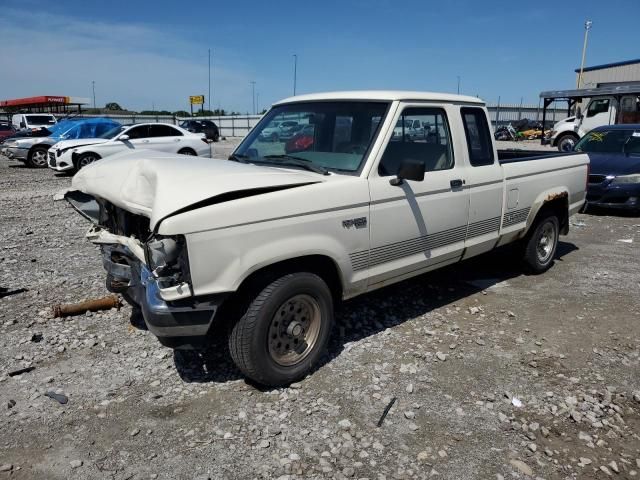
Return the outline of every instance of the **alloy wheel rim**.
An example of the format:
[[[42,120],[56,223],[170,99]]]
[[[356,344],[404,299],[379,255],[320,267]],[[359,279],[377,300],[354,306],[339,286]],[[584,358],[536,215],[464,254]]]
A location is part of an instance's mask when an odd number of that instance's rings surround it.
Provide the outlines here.
[[[46,153],[40,150],[38,150],[32,153],[32,162],[36,165],[40,166],[41,165],[45,165],[46,163]]]
[[[566,138],[568,139],[564,139],[561,143],[561,147],[562,151],[571,151],[575,145],[575,141],[571,138]]]
[[[79,160],[79,165],[81,168],[86,166],[96,161],[96,158],[93,156],[86,156]]]
[[[276,311],[270,323],[268,334],[268,350],[273,361],[282,366],[293,366],[305,359],[315,347],[319,336],[321,321],[320,307],[316,299],[306,294],[300,294],[292,297],[281,304]]]
[[[538,242],[536,250],[538,258],[541,263],[546,263],[550,258],[552,254],[555,241],[555,226],[550,222],[546,222],[543,226],[541,232]]]

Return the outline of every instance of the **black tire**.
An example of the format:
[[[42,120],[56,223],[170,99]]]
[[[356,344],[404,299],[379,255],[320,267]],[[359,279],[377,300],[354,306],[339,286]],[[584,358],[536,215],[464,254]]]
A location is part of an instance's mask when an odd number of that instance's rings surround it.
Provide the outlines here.
[[[215,132],[213,136],[213,142],[219,142],[220,138],[220,136],[219,132]]]
[[[333,326],[333,302],[331,293],[325,282],[317,275],[305,272],[284,275],[272,282],[250,298],[248,307],[232,328],[229,338],[229,350],[235,364],[247,377],[260,384],[272,387],[286,386],[306,376],[318,361],[325,350]],[[290,333],[303,323],[307,313],[312,313],[306,308],[300,308],[295,299],[311,299],[319,316],[317,327],[314,319],[309,318],[306,328],[296,338]],[[290,350],[285,354],[294,357],[298,355],[300,359],[288,364],[284,361],[286,357],[276,350],[280,348],[279,340],[287,342],[286,349],[282,345],[282,350]],[[307,344],[307,334],[312,344]],[[314,330],[316,335],[311,339]]]
[[[178,150],[178,154],[186,155],[191,156],[197,156],[197,154],[193,149],[189,148],[184,148],[179,151]]]
[[[553,264],[558,242],[559,232],[559,222],[558,218],[555,214],[551,213],[544,213],[539,217],[531,228],[530,232],[525,239],[524,246],[523,259],[526,269],[533,274],[539,274],[548,270]]]
[[[29,152],[26,163],[28,167],[35,168],[46,168],[47,166],[48,147],[40,146],[35,147]]]
[[[80,154],[75,163],[75,168],[78,172],[83,168],[101,159],[100,155],[92,152],[86,152],[81,154]]]
[[[556,143],[558,150],[562,152],[568,152],[572,151],[579,139],[575,134],[571,133],[562,134],[557,138]]]

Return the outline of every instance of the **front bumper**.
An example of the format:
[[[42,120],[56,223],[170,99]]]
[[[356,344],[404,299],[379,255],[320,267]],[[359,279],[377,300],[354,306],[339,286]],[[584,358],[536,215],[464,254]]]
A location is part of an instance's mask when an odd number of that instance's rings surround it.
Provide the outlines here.
[[[640,184],[616,185],[610,183],[607,181],[602,184],[589,184],[587,191],[587,204],[590,206],[623,210],[640,211]]]
[[[190,298],[173,302],[168,302],[162,299],[157,281],[145,264],[139,261],[126,247],[119,245],[102,245],[103,264],[108,274],[107,288],[114,293],[121,293],[140,308],[149,331],[154,334],[163,345],[173,348],[192,348],[205,343],[216,314],[228,294],[210,296],[205,299]]]
[[[47,163],[48,167],[56,171],[61,172],[71,170],[75,167],[71,159],[71,155],[66,155],[58,156],[57,151],[53,151],[50,149],[48,153]]]
[[[2,149],[2,154],[9,158],[9,159],[23,161],[27,161],[29,149],[17,147],[6,147]]]

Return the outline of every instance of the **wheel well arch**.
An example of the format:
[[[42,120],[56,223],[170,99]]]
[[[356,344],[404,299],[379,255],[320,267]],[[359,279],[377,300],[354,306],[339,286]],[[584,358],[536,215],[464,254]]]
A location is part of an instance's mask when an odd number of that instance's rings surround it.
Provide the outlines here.
[[[35,149],[40,148],[38,147],[43,147],[46,149],[44,150],[49,150],[51,146],[51,145],[46,144],[42,143],[38,143],[33,145],[29,148],[29,155],[31,155]]]
[[[580,137],[576,132],[572,131],[564,131],[566,132],[562,132],[557,135],[554,141],[553,146],[557,146],[558,144],[559,139],[566,136],[570,136],[579,141]]]
[[[552,213],[556,215],[559,221],[560,233],[564,235],[568,234],[569,230],[569,196],[567,191],[561,191],[547,194],[542,201],[531,222],[528,229],[528,233],[532,231],[532,227],[536,224],[537,220],[547,213]]]
[[[334,260],[328,256],[320,254],[311,254],[278,261],[274,263],[266,265],[252,272],[246,277],[241,282],[237,292],[241,294],[247,291],[262,287],[276,278],[289,273],[302,272],[302,271],[316,274],[325,281],[333,296],[334,302],[339,302],[342,298],[344,288],[340,271],[338,264]]]
[[[196,153],[194,149],[190,147],[182,147],[178,152],[178,153],[182,152],[187,151],[193,152],[194,154]]]

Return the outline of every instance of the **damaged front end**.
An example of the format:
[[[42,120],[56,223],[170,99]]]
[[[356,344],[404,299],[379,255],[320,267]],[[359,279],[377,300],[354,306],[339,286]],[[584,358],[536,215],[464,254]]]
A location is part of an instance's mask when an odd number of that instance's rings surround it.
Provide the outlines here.
[[[107,273],[106,286],[109,291],[120,294],[130,303],[141,310],[148,328],[164,345],[174,348],[195,346],[202,343],[209,330],[216,312],[224,300],[225,294],[205,298],[194,298],[191,284],[186,237],[181,235],[171,236],[156,235],[149,228],[149,219],[141,215],[132,214],[108,202],[77,191],[65,193],[65,199],[80,213],[94,223],[86,237],[101,248],[103,265]]]

